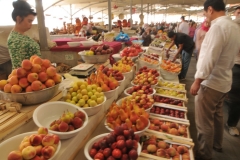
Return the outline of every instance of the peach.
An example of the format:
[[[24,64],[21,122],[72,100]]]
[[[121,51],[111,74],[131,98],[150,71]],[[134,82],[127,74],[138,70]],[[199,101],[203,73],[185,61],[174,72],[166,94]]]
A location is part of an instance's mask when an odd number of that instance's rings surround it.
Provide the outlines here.
[[[25,87],[29,86],[29,82],[28,82],[27,78],[23,77],[25,78],[20,78],[19,81],[19,86],[23,87],[21,88],[27,88]]]
[[[30,62],[34,62],[32,61],[37,57],[39,56],[36,55],[34,55],[30,57]]]
[[[41,156],[41,151],[43,147],[42,145],[38,145],[33,147],[36,149],[36,155]]]
[[[15,85],[13,84],[18,84],[18,77],[15,75],[13,75],[10,79],[6,80],[10,83],[8,84]]]
[[[33,91],[31,87],[32,86],[28,86],[27,88],[26,86],[25,92],[32,92]]]
[[[38,130],[38,134],[46,134],[44,135],[48,134],[48,129],[44,127],[39,127]]]
[[[39,64],[41,66],[43,62],[41,58],[39,57],[35,57],[32,62],[34,64]]]
[[[27,75],[27,71],[26,70],[22,68],[18,68],[16,72],[17,72],[17,77],[20,78],[25,77]]]
[[[42,67],[43,65],[46,69],[47,68],[51,66],[51,62],[47,59],[43,59],[42,62],[43,60]]]
[[[41,66],[41,72],[46,72],[46,68],[47,69],[45,66]]]
[[[26,59],[22,61],[21,66],[22,68],[26,70],[30,70],[32,68],[32,64],[30,60]]]
[[[55,68],[51,66],[47,68],[46,72],[49,77],[53,77],[56,73],[56,68]]]
[[[45,84],[42,84],[42,90],[47,88]]]
[[[53,135],[54,139],[54,144],[57,145],[59,143],[60,139],[58,135]]]
[[[54,80],[55,84],[57,84],[61,82],[62,80],[62,76],[59,74],[55,74],[57,75],[54,75],[52,79]]]
[[[22,155],[23,154],[19,151],[11,151],[8,155],[8,156],[7,160],[23,160]]]
[[[8,79],[10,79],[13,75],[14,74],[9,74]]]
[[[32,146],[36,146],[41,145],[42,139],[42,137],[41,136],[37,134],[34,134],[29,137],[30,138],[30,142]]]
[[[22,90],[21,86],[17,85],[13,85],[11,88],[11,93],[21,93],[22,91]]]
[[[52,146],[46,146],[42,148],[42,156],[47,159],[49,159],[53,156],[55,152],[55,148]]]
[[[45,159],[37,155],[30,160],[45,160]]]
[[[7,93],[10,93],[11,91],[11,89],[12,85],[8,83],[8,84],[5,85],[3,91]]]
[[[30,159],[36,156],[36,149],[32,146],[28,146],[22,150],[22,157],[25,159]]]
[[[29,142],[24,142],[19,145],[19,150],[21,151],[28,146],[31,146],[30,140]]]
[[[38,75],[38,77],[39,81],[44,82],[48,79],[48,75],[44,72],[40,72]]]
[[[42,145],[45,146],[50,146],[54,144],[55,138],[54,139],[53,135],[51,135],[47,134],[42,140]]]
[[[13,69],[15,70],[12,70],[11,74],[13,75],[17,75],[17,69]]]
[[[31,85],[31,89],[34,91],[38,91],[42,89],[42,83],[40,81],[36,80],[37,81],[33,81]]]
[[[54,80],[50,79],[48,79],[45,83],[46,87],[48,88],[54,86],[55,84]]]
[[[31,136],[25,136],[21,142],[21,143],[26,142],[30,142],[30,141],[29,137]]]
[[[31,72],[33,73],[37,73],[41,72],[41,65],[37,64],[32,64]]]
[[[27,80],[31,83],[34,81],[38,80],[38,74],[36,73],[30,73],[29,75],[28,73]]]
[[[0,80],[0,90],[3,90],[5,85],[7,84],[7,80]]]

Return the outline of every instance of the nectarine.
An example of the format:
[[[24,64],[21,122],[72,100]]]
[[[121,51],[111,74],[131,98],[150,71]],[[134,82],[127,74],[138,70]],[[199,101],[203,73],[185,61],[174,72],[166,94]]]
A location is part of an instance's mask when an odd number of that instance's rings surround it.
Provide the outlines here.
[[[22,61],[21,66],[23,68],[26,70],[30,70],[32,68],[32,64],[30,60],[25,59],[25,60]]]
[[[36,149],[32,146],[28,146],[22,150],[22,157],[25,159],[30,159],[36,156]]]
[[[21,88],[27,88],[25,87],[29,86],[29,82],[28,82],[27,78],[23,77],[25,78],[20,78],[19,81],[19,86],[23,87]]]
[[[13,151],[9,153],[8,158],[7,160],[23,160],[22,155],[23,154],[19,151]]]
[[[27,75],[27,71],[26,70],[22,68],[18,68],[16,72],[17,72],[17,77],[20,78],[25,77]]]
[[[42,89],[42,83],[40,81],[36,80],[37,81],[33,81],[31,85],[31,89],[34,91],[38,91]]]
[[[21,93],[22,91],[22,90],[21,86],[15,84],[15,86],[14,84],[11,88],[11,93]]]
[[[56,68],[55,68],[51,66],[47,68],[46,72],[49,77],[53,77],[56,73]]]
[[[54,80],[50,79],[49,79],[45,82],[45,86],[48,88],[54,86],[55,84]]]
[[[38,74],[36,73],[30,73],[29,75],[28,73],[27,80],[31,83],[34,81],[38,80]]]

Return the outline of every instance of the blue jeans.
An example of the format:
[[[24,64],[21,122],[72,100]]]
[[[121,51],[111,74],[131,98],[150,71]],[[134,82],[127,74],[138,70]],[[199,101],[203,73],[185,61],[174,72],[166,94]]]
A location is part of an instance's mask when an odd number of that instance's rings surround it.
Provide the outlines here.
[[[179,79],[184,79],[186,76],[188,69],[191,59],[192,53],[194,51],[191,51],[191,53],[188,53],[184,50],[183,50],[181,55],[182,63],[182,69],[180,74],[179,75]]]

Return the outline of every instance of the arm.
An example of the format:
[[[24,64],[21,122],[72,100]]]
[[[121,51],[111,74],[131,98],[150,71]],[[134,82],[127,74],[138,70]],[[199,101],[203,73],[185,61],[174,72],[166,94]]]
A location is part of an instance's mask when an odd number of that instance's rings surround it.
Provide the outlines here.
[[[166,52],[167,57],[169,57],[169,52],[168,54],[169,51],[173,46],[175,44],[173,40],[171,44],[169,47]]]
[[[172,61],[174,62],[179,54],[181,53],[183,48],[183,44],[179,44],[179,47],[177,52],[174,57]]]

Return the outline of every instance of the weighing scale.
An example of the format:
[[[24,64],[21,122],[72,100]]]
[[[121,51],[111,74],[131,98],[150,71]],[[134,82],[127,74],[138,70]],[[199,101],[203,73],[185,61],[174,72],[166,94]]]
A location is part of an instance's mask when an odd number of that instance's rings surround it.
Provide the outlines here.
[[[94,64],[91,64],[83,63],[81,64],[80,64],[72,68],[71,69],[69,73],[70,74],[73,76],[76,76],[80,78],[85,78],[87,77],[92,73],[96,71],[96,67],[95,69]]]

